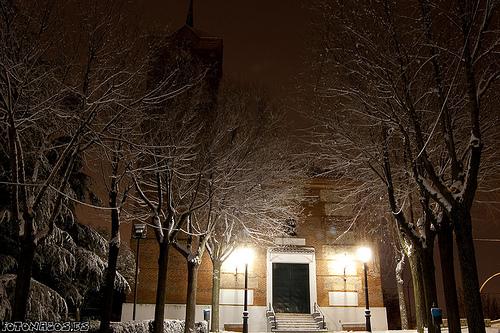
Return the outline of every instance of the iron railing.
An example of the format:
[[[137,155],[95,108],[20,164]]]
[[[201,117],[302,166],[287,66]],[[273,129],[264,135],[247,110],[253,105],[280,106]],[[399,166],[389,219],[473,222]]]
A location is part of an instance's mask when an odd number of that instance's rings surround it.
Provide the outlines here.
[[[316,321],[319,325],[319,328],[322,329],[326,329],[326,325],[325,316],[316,302],[315,302],[313,306],[313,316]]]
[[[268,320],[268,323],[270,327],[270,329],[275,329],[277,328],[276,317],[274,310],[271,303],[269,303],[269,306],[267,310],[266,311],[266,316]]]

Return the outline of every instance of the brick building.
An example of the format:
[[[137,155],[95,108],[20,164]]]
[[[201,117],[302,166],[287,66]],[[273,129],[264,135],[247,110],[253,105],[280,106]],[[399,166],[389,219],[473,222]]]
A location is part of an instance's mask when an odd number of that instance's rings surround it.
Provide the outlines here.
[[[337,237],[332,226],[332,218],[339,215],[347,216],[353,213],[347,208],[337,209],[338,199],[334,193],[335,181],[323,179],[308,181],[304,201],[304,212],[294,231],[295,236],[276,239],[274,246],[253,246],[254,258],[249,265],[249,294],[250,331],[266,331],[266,311],[271,305],[276,312],[298,312],[311,313],[318,304],[325,316],[328,330],[339,330],[344,322],[364,323],[364,292],[362,280],[363,273],[362,265],[354,260],[358,242],[354,237],[348,237],[339,245],[331,245]],[[216,97],[222,72],[222,39],[218,38],[194,28],[191,1],[186,24],[171,36],[170,46],[187,56],[189,65],[199,72],[206,70],[200,93],[209,95],[199,100],[206,104],[193,106],[209,115],[215,111]],[[158,246],[153,232],[149,232],[147,238],[140,241],[138,291],[136,319],[151,319],[154,315],[157,273]],[[224,325],[242,323],[244,284],[243,267],[237,265],[238,258],[230,257],[222,266],[220,304],[220,325],[223,330]],[[169,259],[166,307],[166,318],[184,319],[187,283],[187,266],[185,258],[172,248]],[[369,287],[373,329],[387,329],[387,321],[382,299],[381,283],[378,259],[376,256],[369,264]],[[196,320],[203,320],[203,310],[211,307],[212,267],[210,259],[205,252],[198,275]],[[132,319],[133,297],[131,293],[123,306],[122,320]],[[163,63],[161,57],[154,72],[161,76],[172,57],[167,55]],[[131,248],[136,249],[136,240],[130,239]]]
[[[335,181],[323,179],[307,181],[304,199],[304,210],[296,227],[296,236],[276,239],[273,246],[253,246],[254,257],[249,266],[248,294],[250,319],[249,323],[250,331],[266,331],[266,310],[271,304],[276,312],[300,312],[311,313],[317,303],[325,316],[328,330],[340,330],[344,323],[364,323],[364,299],[363,264],[356,260],[356,251],[359,245],[375,246],[371,244],[361,243],[352,235],[347,235],[340,245],[331,245],[338,236],[330,221],[335,217],[351,214],[348,208],[336,209],[339,200],[335,191]],[[221,329],[228,324],[242,323],[244,280],[243,267],[237,264],[239,259],[229,257],[223,266],[221,275],[220,318]],[[137,319],[153,318],[156,287],[158,247],[154,236],[151,232],[147,239],[141,240],[140,253],[140,268],[137,307]],[[185,306],[187,283],[187,267],[185,259],[175,251],[171,251],[169,264],[166,314],[167,318],[184,318]],[[387,329],[386,309],[383,305],[379,261],[374,247],[374,257],[368,264],[369,299],[372,316],[372,329],[377,330]],[[205,254],[199,272],[197,298],[197,320],[203,320],[203,309],[210,308],[211,294],[212,268],[210,258]],[[122,320],[127,320],[132,318],[133,298],[130,294],[123,308]],[[131,240],[131,247],[135,248],[135,240]]]

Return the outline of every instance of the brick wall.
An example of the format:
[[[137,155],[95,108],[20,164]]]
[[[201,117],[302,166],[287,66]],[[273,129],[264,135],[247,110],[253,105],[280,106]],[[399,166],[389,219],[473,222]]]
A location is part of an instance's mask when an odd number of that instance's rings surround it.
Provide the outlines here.
[[[329,306],[329,291],[350,291],[358,293],[359,306],[364,306],[363,273],[362,264],[356,261],[346,270],[346,274],[338,268],[338,258],[344,256],[354,259],[356,248],[360,245],[359,240],[365,238],[360,235],[346,234],[341,242],[334,242],[338,237],[332,221],[335,217],[353,214],[348,204],[337,205],[339,200],[334,191],[335,182],[322,180],[309,183],[305,194],[304,211],[297,226],[297,237],[306,239],[306,246],[314,247],[316,257],[317,289],[318,305],[323,306]],[[138,294],[138,303],[155,303],[158,249],[153,233],[149,232],[147,240],[141,240],[140,253],[140,268]],[[185,260],[173,247],[170,252],[168,278],[167,303],[176,304],[185,303],[187,282],[187,265]],[[254,291],[254,305],[266,306],[266,247],[258,247],[256,251],[255,261],[249,266],[249,288]],[[209,256],[205,253],[202,259],[198,280],[197,304],[211,304],[212,267]],[[377,257],[377,249],[371,244],[375,258],[368,264],[369,270],[369,294],[371,306],[383,306],[379,261]],[[244,281],[243,272],[224,267],[221,276],[221,288],[234,289],[242,289]],[[136,241],[131,239],[131,247],[135,249]],[[127,301],[132,302],[134,297],[129,294]]]
[[[314,247],[316,252],[317,282],[318,304],[322,306],[329,306],[328,291],[358,291],[359,306],[364,306],[365,302],[363,285],[364,281],[362,264],[356,260],[356,252],[358,245],[371,246],[374,257],[372,261],[368,263],[368,281],[370,306],[383,306],[378,250],[375,244],[360,241],[367,238],[366,235],[347,231],[341,238],[342,231],[335,227],[335,220],[353,217],[353,211],[348,199],[340,197],[336,190],[337,181],[316,180],[308,183],[305,195],[304,212],[297,228],[297,236],[306,239],[306,245]],[[335,267],[338,258],[346,255],[348,261],[352,261],[350,268],[351,272],[347,271],[345,277],[343,270],[337,271]]]

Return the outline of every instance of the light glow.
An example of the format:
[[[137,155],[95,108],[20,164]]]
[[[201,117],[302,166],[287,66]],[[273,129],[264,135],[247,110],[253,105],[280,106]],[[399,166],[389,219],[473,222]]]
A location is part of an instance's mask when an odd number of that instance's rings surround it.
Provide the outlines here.
[[[352,265],[353,261],[351,257],[352,256],[347,255],[347,253],[338,256],[338,262],[343,269],[347,268],[350,265]]]
[[[346,253],[341,254],[337,254],[329,264],[330,272],[334,275],[348,276],[349,275],[356,275],[356,268],[355,261],[352,256]]]
[[[360,261],[364,263],[366,263],[371,260],[372,256],[372,252],[371,248],[367,247],[359,247],[357,251],[357,256]]]
[[[223,271],[228,272],[243,272],[246,264],[250,265],[253,262],[255,255],[254,249],[247,247],[241,247],[243,248],[238,248],[234,250],[231,254],[224,262],[221,267]]]

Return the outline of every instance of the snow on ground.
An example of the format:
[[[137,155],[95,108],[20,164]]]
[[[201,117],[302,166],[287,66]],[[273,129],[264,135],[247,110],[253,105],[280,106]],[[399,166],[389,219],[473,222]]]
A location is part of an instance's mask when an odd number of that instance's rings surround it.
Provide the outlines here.
[[[417,331],[415,330],[382,330],[378,331],[372,331],[372,333],[417,333]],[[500,333],[500,328],[494,327],[487,327],[486,329],[486,333]],[[368,333],[362,331],[358,332],[348,331],[330,331],[328,332],[343,333]],[[448,329],[447,328],[443,328],[442,330],[441,328],[441,333],[448,333]],[[221,333],[238,333],[240,332],[226,331],[221,331]],[[462,333],[468,333],[468,329],[466,328],[462,328]],[[252,333],[269,333],[267,332],[249,332]],[[426,330],[423,332],[427,332],[427,328]]]
[[[496,327],[486,327],[486,333],[500,333],[500,328]],[[467,333],[469,332],[467,328],[466,327],[462,327],[462,333]],[[448,329],[447,328],[443,328],[442,330],[441,328],[441,333],[448,333]]]
[[[152,332],[152,320],[145,320],[143,321],[113,322],[111,325],[113,333],[147,333]],[[184,329],[184,321],[180,320],[165,320],[164,333],[183,333]],[[196,323],[196,331],[193,333],[208,333],[207,325],[207,321],[204,321]],[[417,333],[417,330],[382,330],[380,331],[373,331],[373,333]],[[500,333],[500,327],[494,327],[492,327],[486,327],[486,333]],[[99,322],[91,322],[91,327],[90,332],[99,332]],[[448,328],[442,328],[440,333],[448,333]],[[352,333],[352,331],[331,331],[338,333]],[[462,328],[462,333],[468,333],[468,328]],[[220,333],[236,333],[238,332],[223,331]],[[268,333],[266,332],[251,332],[254,333]],[[500,326],[500,322],[496,324]]]

